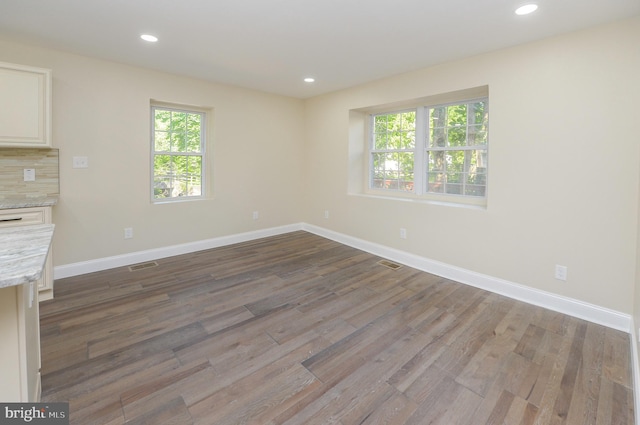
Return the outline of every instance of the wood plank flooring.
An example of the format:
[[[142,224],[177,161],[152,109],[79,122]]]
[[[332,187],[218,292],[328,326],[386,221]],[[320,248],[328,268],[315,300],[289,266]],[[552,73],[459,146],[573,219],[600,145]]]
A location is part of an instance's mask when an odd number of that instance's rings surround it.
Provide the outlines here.
[[[627,334],[405,267],[394,271],[376,263],[380,258],[303,231],[157,261],[159,266],[136,271],[121,268],[55,281],[55,299],[41,304],[43,401],[69,401],[71,424],[203,424],[307,425],[518,424],[632,425],[634,420],[629,338]]]

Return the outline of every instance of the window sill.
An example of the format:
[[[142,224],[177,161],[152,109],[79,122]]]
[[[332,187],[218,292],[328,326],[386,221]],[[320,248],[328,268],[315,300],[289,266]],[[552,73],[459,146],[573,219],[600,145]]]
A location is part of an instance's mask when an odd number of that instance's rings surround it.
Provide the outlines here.
[[[395,194],[375,192],[366,192],[364,193],[348,193],[349,196],[361,197],[365,198],[385,200],[440,206],[464,208],[476,210],[487,210],[486,198],[478,199],[471,199],[463,198],[453,195],[447,195],[428,197],[409,194]]]
[[[200,197],[186,197],[168,198],[164,198],[160,200],[151,200],[151,204],[156,205],[163,205],[179,203],[205,201],[211,199],[207,197],[202,196]]]

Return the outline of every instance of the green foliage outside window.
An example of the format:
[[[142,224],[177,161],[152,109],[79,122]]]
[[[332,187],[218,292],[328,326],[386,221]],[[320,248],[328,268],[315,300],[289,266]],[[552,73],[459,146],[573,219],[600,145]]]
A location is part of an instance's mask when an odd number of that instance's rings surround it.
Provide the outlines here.
[[[373,187],[409,191],[413,191],[416,126],[416,111],[374,116],[374,150],[380,151],[373,153]]]
[[[474,196],[485,196],[486,192],[488,128],[488,107],[486,101],[473,102],[419,109],[409,111],[377,115],[373,115],[371,156],[372,188],[414,192],[415,188],[415,170],[419,168],[426,178],[425,192]],[[422,111],[426,112],[424,119],[427,135],[416,135],[418,114]],[[416,149],[424,149],[424,164],[416,164]]]
[[[487,139],[488,113],[486,102],[477,102],[438,107],[430,109],[429,120],[429,141],[427,150],[428,164],[427,174],[428,180],[427,192],[454,194],[470,196],[485,196],[486,190],[487,150],[486,151]]]
[[[153,199],[163,199],[190,196],[202,196],[203,147],[204,113],[183,111],[153,107],[153,145],[154,149],[153,162]]]

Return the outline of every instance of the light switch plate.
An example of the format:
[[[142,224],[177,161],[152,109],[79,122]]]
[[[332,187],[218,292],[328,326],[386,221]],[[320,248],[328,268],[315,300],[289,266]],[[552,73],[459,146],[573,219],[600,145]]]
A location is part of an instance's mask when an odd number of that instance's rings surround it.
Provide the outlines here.
[[[88,157],[84,156],[74,156],[73,159],[73,168],[88,168]]]

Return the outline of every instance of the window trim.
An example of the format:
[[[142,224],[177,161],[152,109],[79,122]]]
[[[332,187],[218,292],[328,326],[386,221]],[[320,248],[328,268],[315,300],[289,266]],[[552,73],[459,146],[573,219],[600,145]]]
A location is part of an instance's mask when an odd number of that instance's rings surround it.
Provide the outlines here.
[[[427,151],[468,150],[478,150],[483,145],[463,146],[455,148],[445,147],[433,149],[428,147],[428,141],[429,123],[428,110],[437,108],[483,101],[489,109],[489,99],[487,86],[469,90],[466,96],[462,95],[465,91],[454,92],[446,101],[448,94],[437,95],[432,97],[419,99],[409,102],[392,104],[387,107],[383,106],[359,110],[367,114],[367,123],[365,133],[365,169],[364,194],[382,198],[422,201],[429,201],[467,205],[486,206],[489,192],[488,170],[489,152],[489,141],[487,137],[486,152],[487,170],[484,196],[445,193],[427,192],[428,176]],[[407,112],[408,111],[416,111],[416,118],[414,158],[414,183],[412,191],[377,188],[373,187],[373,177],[374,173],[373,160],[373,152],[385,150],[374,150],[374,116]],[[489,130],[489,123],[487,123],[487,134]],[[394,150],[391,152],[400,152],[403,150]]]
[[[152,101],[150,107],[150,199],[153,204],[158,204],[201,200],[206,198],[207,190],[207,184],[208,166],[207,162],[208,126],[210,111],[206,109],[187,105],[183,105]],[[156,198],[154,185],[155,177],[155,156],[160,154],[165,155],[196,156],[201,158],[201,172],[200,178],[201,186],[200,195],[182,196],[163,198]],[[166,110],[174,112],[181,112],[191,114],[197,114],[201,116],[200,141],[201,152],[196,153],[184,152],[167,152],[155,150],[155,110]]]

